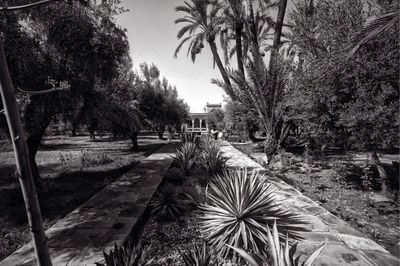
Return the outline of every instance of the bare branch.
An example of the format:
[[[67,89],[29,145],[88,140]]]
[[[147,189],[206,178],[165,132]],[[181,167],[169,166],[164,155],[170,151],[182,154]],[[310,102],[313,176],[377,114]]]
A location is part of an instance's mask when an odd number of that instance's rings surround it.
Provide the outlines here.
[[[57,1],[59,0],[43,0],[34,3],[23,5],[18,6],[14,6],[8,7],[9,6],[0,7],[0,11],[14,11],[21,10],[37,6],[45,4],[50,2]]]
[[[70,86],[68,82],[66,81],[59,82],[59,86],[57,87],[56,88],[55,81],[55,80],[48,78],[48,79],[47,83],[51,84],[53,88],[45,90],[35,91],[28,91],[17,88],[19,92],[31,95],[39,95],[46,94],[54,92],[63,91],[68,91],[70,88]]]

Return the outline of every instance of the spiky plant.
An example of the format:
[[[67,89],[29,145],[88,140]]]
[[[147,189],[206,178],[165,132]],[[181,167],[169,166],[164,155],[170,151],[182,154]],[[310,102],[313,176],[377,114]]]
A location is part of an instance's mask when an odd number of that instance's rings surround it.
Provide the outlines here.
[[[178,218],[183,215],[188,206],[194,202],[193,198],[188,194],[183,192],[171,185],[166,185],[160,189],[156,193],[150,204],[151,208],[151,212],[154,216],[155,220],[161,222],[176,220]]]
[[[199,139],[196,134],[191,132],[184,132],[181,136],[181,140],[184,145],[187,142],[191,142],[196,144],[197,145],[198,145],[200,141],[200,137]]]
[[[141,240],[137,244],[133,244],[133,241],[129,241],[127,245],[125,245],[118,247],[115,242],[114,246],[114,250],[110,250],[109,254],[103,252],[105,260],[105,264],[98,264],[96,265],[117,266],[147,266],[152,265],[153,259],[149,259],[147,249],[144,249]]]
[[[208,140],[203,143],[202,148],[201,158],[203,163],[209,172],[213,175],[217,174],[221,174],[224,169],[225,169],[225,165],[227,160],[228,159],[223,157],[218,144],[217,142],[210,140]]]
[[[191,142],[185,142],[181,147],[177,149],[176,154],[175,161],[178,165],[181,170],[183,171],[185,175],[189,175],[196,162],[199,157],[200,153],[200,151],[198,147],[195,143]]]
[[[291,247],[290,248],[287,234],[284,245],[280,242],[279,235],[277,228],[276,221],[272,228],[272,234],[267,227],[268,237],[268,244],[266,252],[267,256],[260,255],[257,260],[251,255],[244,250],[239,248],[231,247],[234,250],[242,257],[247,261],[250,266],[292,266],[296,265],[311,266],[315,260],[319,255],[324,248],[326,244],[325,244],[312,253],[304,263],[302,264],[299,263],[299,257],[295,258],[294,256],[296,245]]]
[[[176,167],[171,167],[165,174],[165,179],[167,182],[176,183],[182,183],[185,179],[185,178],[184,174],[182,170]]]
[[[196,242],[193,250],[188,250],[185,252],[180,252],[184,265],[189,266],[206,266],[211,265],[211,260],[212,256],[207,247],[207,245],[205,241],[201,247],[199,247]]]
[[[277,220],[280,231],[286,230],[293,238],[300,238],[300,231],[305,231],[304,223],[299,216],[279,208],[279,203],[275,198],[272,190],[269,185],[265,183],[264,179],[258,172],[254,171],[249,175],[246,169],[242,170],[239,169],[234,171],[227,171],[221,176],[216,176],[215,181],[210,184],[208,199],[208,203],[201,206],[204,215],[202,218],[202,228],[209,242],[221,256],[226,257],[230,251],[228,245],[236,247],[241,247],[248,251],[250,249],[256,252],[262,252],[265,246],[268,242],[268,236],[267,225],[272,226],[274,220]]]

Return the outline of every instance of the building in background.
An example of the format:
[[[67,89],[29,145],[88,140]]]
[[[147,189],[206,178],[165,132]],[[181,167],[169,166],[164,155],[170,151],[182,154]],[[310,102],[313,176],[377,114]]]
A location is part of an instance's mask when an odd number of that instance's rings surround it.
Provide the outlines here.
[[[203,110],[205,111],[202,113],[189,113],[189,118],[183,125],[183,132],[189,132],[201,134],[208,134],[210,130],[209,126],[206,120],[207,116],[208,113],[212,110],[218,108],[222,109],[222,104],[213,104],[207,103]]]

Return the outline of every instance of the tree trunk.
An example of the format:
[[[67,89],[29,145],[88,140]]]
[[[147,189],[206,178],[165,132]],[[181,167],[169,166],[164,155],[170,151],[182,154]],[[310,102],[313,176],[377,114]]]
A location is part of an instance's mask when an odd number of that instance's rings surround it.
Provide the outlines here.
[[[232,100],[236,100],[236,97],[231,84],[229,77],[225,68],[219,56],[216,44],[215,44],[214,40],[210,39],[212,40],[208,40],[209,45],[211,49],[213,56],[214,59],[220,72],[225,84],[225,90],[229,97],[231,97]]]
[[[389,191],[388,178],[386,171],[383,166],[383,165],[379,159],[378,155],[377,155],[376,151],[373,151],[371,154],[371,160],[373,164],[377,167],[380,176],[381,182],[381,191],[384,195],[385,194]]]
[[[287,0],[280,0],[278,10],[277,20],[274,35],[273,45],[272,45],[270,61],[270,72],[273,69],[276,61],[276,58],[278,51],[281,39],[284,20],[287,4]]]
[[[158,137],[159,139],[163,139],[163,134],[165,130],[163,130],[159,129],[158,131],[157,129]]]
[[[44,231],[39,203],[33,179],[33,177],[30,158],[25,136],[15,98],[13,85],[9,73],[5,57],[2,40],[0,38],[0,92],[14,150],[17,170],[25,205],[29,224],[38,265],[43,266],[52,265],[47,244],[47,240]]]
[[[76,129],[74,128],[72,128],[71,132],[71,136],[74,137],[76,137]]]
[[[138,132],[131,132],[133,133],[129,133],[129,136],[132,142],[132,146],[131,150],[136,151],[139,149],[138,140]]]
[[[242,37],[243,24],[239,23],[237,25],[236,23],[235,34],[236,48],[237,62],[239,71],[241,72],[244,77],[245,75],[244,64],[243,60],[242,41],[241,35]]]

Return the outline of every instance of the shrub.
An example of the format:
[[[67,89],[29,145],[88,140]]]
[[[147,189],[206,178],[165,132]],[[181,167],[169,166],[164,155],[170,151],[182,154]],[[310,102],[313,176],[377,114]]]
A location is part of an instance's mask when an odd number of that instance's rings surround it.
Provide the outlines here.
[[[299,230],[305,230],[302,225],[303,221],[296,215],[278,208],[278,203],[275,199],[269,185],[266,185],[259,173],[254,171],[249,176],[246,169],[225,172],[223,176],[217,176],[214,182],[210,184],[209,194],[207,195],[209,203],[201,206],[204,215],[202,218],[202,228],[209,242],[221,256],[226,257],[230,251],[228,245],[238,247],[242,247],[247,250],[251,249],[257,252],[261,252],[268,241],[266,226],[271,225],[274,220],[278,219],[278,228],[287,230],[294,238],[300,238]]]
[[[185,177],[182,170],[176,167],[172,167],[167,171],[165,175],[165,179],[167,182],[176,183],[182,183],[185,179]]]
[[[185,175],[189,175],[191,170],[194,166],[197,159],[199,158],[200,152],[196,144],[192,142],[185,142],[178,150],[177,148],[176,154],[175,161],[179,167],[183,172]]]
[[[99,266],[101,265],[112,266],[145,266],[152,265],[153,259],[148,259],[148,253],[147,249],[143,249],[143,246],[140,240],[138,244],[134,245],[132,241],[129,241],[127,245],[118,247],[115,243],[113,251],[112,249],[109,254],[103,252],[105,260],[105,264],[95,263]]]
[[[189,266],[206,266],[211,265],[211,254],[210,254],[206,244],[205,241],[202,246],[203,247],[199,247],[196,242],[194,249],[195,250],[188,250],[184,253],[180,252],[184,265]]]
[[[180,191],[172,185],[165,185],[157,192],[152,200],[150,205],[152,209],[151,212],[154,216],[156,221],[163,222],[175,220],[183,215],[188,206],[194,202],[193,198],[188,194]]]
[[[263,266],[267,265],[274,266],[289,266],[296,265],[311,266],[315,260],[319,255],[324,248],[326,244],[325,244],[312,253],[304,263],[302,264],[299,263],[299,258],[294,259],[295,248],[296,250],[296,245],[291,248],[289,246],[288,236],[286,236],[285,243],[284,245],[280,244],[279,235],[275,221],[272,230],[272,235],[268,227],[267,229],[268,237],[268,244],[267,251],[263,252],[268,256],[259,255],[257,260],[252,256],[245,251],[239,248],[231,247],[234,250],[247,261],[250,266]],[[257,262],[261,260],[261,263]]]
[[[226,165],[227,158],[223,158],[218,143],[214,141],[210,140],[208,140],[202,145],[202,149],[201,158],[203,163],[209,172],[213,175],[222,173],[222,172],[225,168],[225,163]]]

